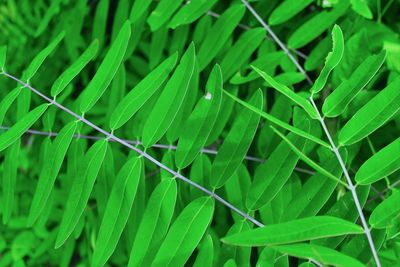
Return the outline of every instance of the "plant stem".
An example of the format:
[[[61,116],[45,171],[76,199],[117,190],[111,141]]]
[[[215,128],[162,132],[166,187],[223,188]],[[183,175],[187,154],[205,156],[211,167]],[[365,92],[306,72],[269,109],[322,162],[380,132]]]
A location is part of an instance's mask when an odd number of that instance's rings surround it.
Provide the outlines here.
[[[364,232],[366,236],[377,267],[381,267],[381,265],[370,231],[369,227],[367,223],[364,215],[362,209],[355,187],[352,182],[344,162],[339,152],[337,147],[334,142],[320,113],[314,101],[312,95],[309,99],[315,110],[317,112],[318,118],[325,133],[328,139],[333,151],[337,158],[345,176],[354,201],[361,220],[362,226],[364,228]]]
[[[247,1],[248,0],[241,0],[242,2],[246,7],[253,15],[266,30],[272,38],[285,53],[289,58],[295,65],[299,71],[303,74],[310,85],[314,84],[313,83],[309,76],[308,76],[306,72],[296,59],[293,56],[288,49],[285,44],[282,43],[282,42],[272,30],[263,20],[259,15]]]
[[[206,194],[212,197],[227,207],[253,223],[260,227],[265,226],[260,222],[239,209],[221,197],[200,185],[194,182],[177,172],[171,169],[154,158],[145,152],[132,145],[126,141],[103,129],[81,116],[75,113],[71,110],[52,99],[43,94],[28,84],[9,74],[5,72],[3,72],[4,75],[12,79],[42,98],[51,104],[55,105],[55,106],[74,117],[80,121],[81,121],[95,130],[105,135],[108,139],[113,140],[128,148],[132,150],[161,168],[175,176],[177,178],[202,191]]]

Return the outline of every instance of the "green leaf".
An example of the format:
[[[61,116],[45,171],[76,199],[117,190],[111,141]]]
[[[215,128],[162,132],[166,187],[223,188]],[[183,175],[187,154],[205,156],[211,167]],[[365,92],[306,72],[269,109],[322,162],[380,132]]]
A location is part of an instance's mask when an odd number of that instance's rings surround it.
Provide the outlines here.
[[[62,1],[63,0],[54,0],[56,1],[52,1],[49,7],[47,8],[45,13],[40,21],[40,22],[35,33],[35,37],[37,37],[39,36],[45,31],[48,26],[48,25],[53,17],[60,12],[60,5]]]
[[[400,77],[398,77],[384,89],[380,92],[357,112],[344,126],[339,133],[339,145],[349,145],[355,143],[369,135],[389,120],[392,116],[396,114],[400,108],[400,90],[397,89],[400,87]]]
[[[150,26],[150,28],[152,32],[156,31],[167,22],[182,3],[181,1],[169,0],[160,0],[157,5],[156,9],[152,11],[148,19],[147,18],[147,22]]]
[[[27,225],[30,226],[35,222],[43,210],[53,189],[56,178],[60,170],[66,154],[75,132],[77,127],[77,122],[73,121],[66,125],[59,133],[52,144],[46,159],[44,163],[41,171],[36,189],[32,201],[29,214],[27,221]]]
[[[400,209],[400,191],[396,190],[391,196],[384,200],[373,210],[371,215],[369,219],[369,223],[372,228],[381,229],[387,228],[389,226],[393,225],[399,219]]]
[[[206,87],[206,95],[200,99],[184,125],[182,133],[180,134],[175,159],[177,167],[182,169],[189,165],[195,158],[206,142],[208,137],[212,130],[216,121],[221,104],[222,98],[222,76],[220,67],[217,64],[213,69],[209,77]]]
[[[218,19],[211,29],[207,34],[201,44],[198,55],[200,70],[203,70],[214,58],[223,47],[226,42],[244,15],[245,11],[245,7],[240,4],[234,4],[225,11]]]
[[[212,187],[217,188],[222,187],[226,182],[234,173],[244,158],[251,144],[258,126],[260,118],[259,114],[253,112],[243,107],[241,111],[237,116],[231,128],[222,145],[219,149],[218,153],[213,163],[211,173],[211,183]],[[250,104],[260,109],[263,107],[263,95],[261,90],[259,88],[253,95],[249,101]]]
[[[268,22],[269,26],[277,25],[281,24],[289,20],[295,16],[303,10],[314,1],[312,0],[305,0],[301,1],[295,0],[285,0],[280,3],[273,11],[269,17]]]
[[[213,6],[217,1],[218,0],[193,0],[195,1],[190,1],[186,2],[184,6],[177,12],[171,20],[169,24],[169,27],[173,29],[177,28],[178,26],[183,25],[189,24],[193,22],[212,8]]]
[[[111,81],[122,63],[129,40],[131,34],[130,21],[127,20],[122,27],[117,36],[114,42],[113,42],[103,60],[89,84],[82,93],[79,98],[81,102],[80,103],[80,112],[85,113],[93,107],[103,94],[111,82]]]
[[[376,182],[385,177],[391,174],[400,168],[400,154],[398,153],[400,150],[400,138],[397,139],[379,151],[366,161],[359,169],[356,174],[355,179],[358,184],[365,185],[370,184]]]
[[[2,205],[2,218],[3,224],[8,224],[11,218],[12,213],[15,207],[15,194],[17,186],[17,174],[19,162],[18,160],[19,158],[21,143],[21,139],[17,139],[5,152],[5,158],[3,164],[2,187],[2,199],[1,197]]]
[[[42,104],[34,109],[28,113],[23,117],[8,130],[4,133],[0,134],[0,152],[2,151],[11,145],[17,140],[36,122],[43,114],[47,109],[49,105],[47,104]]]
[[[329,144],[314,136],[308,133],[290,125],[282,121],[267,113],[256,107],[255,107],[240,99],[234,95],[224,90],[225,95],[226,94],[234,100],[249,109],[256,113],[257,113],[262,117],[275,124],[298,135],[310,140],[327,148],[330,149],[330,145]]]
[[[319,12],[319,13],[312,17],[304,23],[292,33],[288,40],[288,46],[293,49],[297,49],[302,47],[306,45],[315,39],[319,36],[339,19],[347,11],[349,4],[349,0],[338,1],[335,5],[332,10]]]
[[[99,51],[102,48],[105,42],[107,25],[107,19],[109,10],[110,0],[101,0],[97,2],[96,9],[93,20],[92,36],[92,40],[98,39],[96,40],[98,40]]]
[[[339,218],[328,216],[316,216],[299,219],[277,224],[270,225],[231,235],[223,238],[222,242],[233,245],[244,246],[266,246],[291,243],[336,236],[351,234],[362,234],[363,230],[362,227]]]
[[[130,267],[149,266],[154,257],[154,256],[167,233],[174,211],[175,204],[177,196],[177,187],[175,179],[167,179],[158,184],[151,195],[147,203],[148,203],[140,223],[131,251],[128,266]]]
[[[351,6],[354,11],[360,15],[368,19],[372,19],[373,17],[373,15],[369,7],[367,2],[364,0],[351,0]]]
[[[1,46],[0,47],[0,70],[3,71],[4,71],[4,69],[6,61],[7,50],[7,46],[3,45]]]
[[[276,250],[282,253],[290,255],[295,257],[307,259],[311,259],[327,266],[346,267],[350,266],[355,267],[365,267],[365,265],[353,258],[337,251],[333,249],[316,245],[308,244],[296,244],[292,245],[288,245],[272,247]]]
[[[251,67],[268,83],[274,88],[281,93],[290,99],[305,110],[309,115],[311,118],[315,119],[318,117],[316,112],[309,101],[305,98],[296,93],[292,90],[276,81],[276,80],[266,73],[254,66]]]
[[[135,156],[127,161],[121,169],[114,183],[109,196],[99,231],[94,251],[91,266],[103,266],[111,256],[115,249],[121,236],[129,217],[139,183],[141,173],[142,163],[141,159]]]
[[[105,140],[98,141],[89,149],[80,165],[78,174],[74,179],[72,183],[70,192],[66,201],[64,212],[59,229],[55,244],[55,248],[58,248],[64,244],[75,228],[85,209],[98,174],[105,156],[107,150],[108,142]]]
[[[280,191],[291,175],[299,159],[298,155],[292,151],[291,147],[286,142],[282,141],[273,151],[265,163],[264,163],[257,168],[255,172],[253,181],[246,199],[246,207],[250,210],[257,210],[269,203],[278,193]],[[306,140],[299,136],[291,133],[287,137],[298,147],[304,148]],[[301,120],[297,123],[302,129],[309,130],[310,126],[309,120]]]
[[[10,108],[13,103],[20,93],[22,89],[21,87],[17,87],[5,95],[0,103],[0,125],[3,125],[3,123],[5,116],[7,112]]]
[[[324,115],[328,117],[332,117],[340,115],[345,109],[348,105],[359,93],[371,80],[379,70],[385,60],[387,52],[383,51],[377,55],[372,55],[365,59],[357,68],[353,73],[349,79],[343,82],[327,97],[322,108]]]
[[[193,265],[193,267],[198,267],[213,266],[214,255],[214,251],[213,249],[214,247],[212,237],[208,234],[203,241],[201,245],[195,261]]]
[[[214,203],[212,198],[208,197],[202,197],[193,201],[183,209],[173,224],[154,258],[154,262],[150,265],[154,267],[157,266],[163,267],[170,266],[183,266],[197,246],[211,221],[214,209]]]
[[[29,81],[36,73],[45,60],[54,50],[57,46],[63,39],[65,36],[65,32],[63,31],[57,35],[50,43],[47,47],[40,51],[33,59],[29,65],[25,70],[23,73],[22,81]]]
[[[271,127],[282,139],[288,143],[288,144],[297,155],[306,163],[315,170],[320,173],[331,179],[336,181],[346,187],[348,187],[348,185],[344,182],[331,173],[326,170],[304,154],[301,150],[294,145],[291,141],[280,132],[272,126]]]
[[[228,50],[221,62],[221,67],[223,74],[224,80],[228,80],[235,72],[239,70],[244,63],[250,58],[253,53],[265,38],[266,33],[264,28],[256,28],[247,31],[241,35],[237,42]]]
[[[124,125],[159,89],[167,78],[174,67],[176,63],[177,59],[177,52],[164,61],[137,84],[119,103],[116,107],[111,115],[110,120],[110,128],[113,130],[117,129]]]
[[[94,40],[91,44],[78,59],[61,74],[53,84],[51,91],[51,96],[55,97],[63,91],[66,87],[82,70],[95,56],[99,48],[99,44],[98,40]]]
[[[143,130],[143,145],[146,147],[150,147],[162,137],[168,129],[177,115],[179,110],[183,104],[185,97],[187,94],[191,78],[194,72],[195,60],[195,48],[193,42],[183,56],[178,66],[166,85],[146,121]]]
[[[324,67],[310,90],[313,93],[317,93],[323,89],[332,70],[337,66],[341,59],[343,55],[344,47],[344,43],[343,34],[341,29],[338,25],[334,25],[332,32],[332,37],[333,47],[332,52],[329,52],[326,58]]]

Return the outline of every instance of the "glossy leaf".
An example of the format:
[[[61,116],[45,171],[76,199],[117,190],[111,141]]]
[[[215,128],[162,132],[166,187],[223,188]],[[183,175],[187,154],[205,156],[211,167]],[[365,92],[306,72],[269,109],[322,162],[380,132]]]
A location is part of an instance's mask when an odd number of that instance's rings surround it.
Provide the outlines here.
[[[181,25],[185,25],[191,23],[196,20],[205,13],[210,10],[217,1],[215,0],[198,0],[196,1],[192,1],[186,2],[184,6],[177,12],[171,20],[169,24],[169,27],[174,29]]]
[[[119,128],[125,124],[159,89],[167,78],[174,67],[176,63],[177,59],[176,53],[165,60],[156,68],[151,72],[134,87],[119,103],[116,107],[111,115],[110,122],[110,128],[114,130]]]
[[[213,128],[220,109],[222,98],[222,75],[220,67],[217,64],[213,69],[208,80],[206,87],[206,95],[200,99],[184,125],[182,133],[180,135],[175,158],[177,166],[182,169],[190,164],[195,158],[201,149],[205,144],[210,133]]]
[[[169,80],[148,117],[144,126],[143,133],[143,143],[145,147],[149,147],[159,140],[166,132],[173,121],[182,105],[188,90],[190,81],[194,71],[195,61],[195,48],[193,42],[183,56],[179,64],[171,78]]]
[[[106,140],[102,140],[96,142],[88,151],[80,165],[79,175],[74,178],[69,195],[65,205],[65,209],[56,240],[55,245],[56,248],[62,246],[71,234],[76,226],[84,211],[98,174],[105,156],[108,144]]]
[[[316,93],[323,89],[327,81],[328,77],[331,72],[339,63],[343,55],[344,47],[344,43],[343,34],[341,29],[338,25],[334,25],[332,32],[332,37],[333,47],[332,52],[329,52],[326,58],[324,67],[310,90],[312,93]]]
[[[126,21],[119,32],[116,38],[110,47],[102,62],[96,72],[89,84],[85,89],[80,96],[80,112],[84,113],[91,109],[96,103],[104,93],[117,71],[122,62],[129,40],[131,32],[130,21]]]
[[[90,45],[82,54],[78,59],[61,74],[53,84],[51,91],[51,96],[55,97],[63,91],[67,86],[82,70],[95,56],[98,50],[99,46],[99,42],[95,39]]]
[[[355,259],[351,257],[336,251],[330,248],[309,244],[296,244],[292,245],[277,246],[273,248],[280,252],[296,257],[307,259],[311,259],[320,263],[332,266],[343,267],[351,266],[358,267],[365,267],[365,265]]]
[[[344,126],[339,133],[339,143],[342,145],[349,145],[355,143],[364,138],[376,130],[390,119],[400,108],[400,90],[397,89],[400,87],[400,78],[397,78],[380,92],[357,112]]]
[[[103,266],[107,261],[114,251],[121,236],[129,217],[139,183],[141,173],[142,163],[140,158],[134,156],[126,162],[120,171],[113,185],[105,210],[99,231],[92,259],[92,266]]]
[[[212,199],[208,197],[202,197],[193,201],[183,209],[173,224],[155,256],[151,266],[181,266],[185,263],[200,241],[212,219],[214,208],[214,203]]]
[[[161,243],[167,233],[174,211],[175,204],[177,196],[177,187],[175,179],[168,179],[163,181],[155,188],[148,201],[148,203],[142,218],[133,244],[128,265],[129,267],[138,266],[149,265],[153,259],[155,254]]]
[[[306,8],[309,5],[314,1],[312,0],[306,0],[302,1],[292,0],[285,0],[276,7],[271,14],[268,21],[269,25],[273,26],[274,25],[278,25],[283,23],[289,20]]]
[[[387,52],[383,51],[379,54],[370,56],[361,63],[353,73],[350,78],[350,79],[343,82],[327,97],[324,103],[322,110],[325,116],[331,117],[340,115],[345,109],[348,105],[359,93],[371,80],[379,70],[385,60]]]
[[[316,216],[312,217],[304,218],[277,224],[270,225],[236,234],[225,237],[221,240],[225,243],[233,245],[246,246],[261,246],[285,244],[309,240],[350,234],[359,234],[363,233],[362,227],[339,218],[328,216]]]
[[[156,10],[152,11],[147,21],[147,22],[150,26],[151,30],[153,32],[157,30],[170,19],[173,14],[179,7],[181,3],[181,1],[169,0],[160,0],[157,5]]]
[[[23,117],[15,124],[8,130],[4,133],[0,134],[0,152],[2,151],[11,145],[17,140],[36,122],[43,114],[47,109],[48,108],[48,104],[42,104],[31,111]]]
[[[292,90],[276,81],[276,80],[266,73],[254,66],[251,67],[269,84],[278,91],[290,99],[305,110],[310,116],[310,117],[314,119],[318,117],[317,116],[316,112],[310,103],[307,99],[297,94]]]
[[[234,173],[239,166],[246,154],[254,137],[260,118],[258,114],[244,108],[241,111],[236,117],[233,125],[220,148],[212,166],[211,175],[211,183],[212,187],[217,188],[223,186],[226,182]],[[249,101],[250,104],[260,109],[263,107],[263,98],[261,90],[257,90],[253,95]]]
[[[369,224],[374,228],[378,229],[382,229],[393,224],[397,220],[400,213],[400,207],[399,203],[400,199],[400,191],[395,190],[393,194],[382,202],[373,210],[371,215],[369,219]]]
[[[55,139],[50,149],[41,171],[35,193],[33,197],[31,206],[27,222],[28,225],[32,225],[37,219],[44,208],[53,189],[55,181],[60,170],[66,154],[75,132],[77,127],[77,122],[73,121],[68,124],[63,128]]]

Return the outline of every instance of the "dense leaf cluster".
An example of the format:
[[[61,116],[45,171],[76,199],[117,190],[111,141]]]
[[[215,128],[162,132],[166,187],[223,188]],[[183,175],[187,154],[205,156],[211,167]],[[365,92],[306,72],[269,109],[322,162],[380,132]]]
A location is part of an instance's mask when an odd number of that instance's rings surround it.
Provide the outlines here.
[[[399,262],[400,194],[398,190],[400,167],[400,2],[396,0],[256,0],[248,2],[244,0],[118,0],[9,0],[0,2],[0,266],[352,266],[390,266]]]

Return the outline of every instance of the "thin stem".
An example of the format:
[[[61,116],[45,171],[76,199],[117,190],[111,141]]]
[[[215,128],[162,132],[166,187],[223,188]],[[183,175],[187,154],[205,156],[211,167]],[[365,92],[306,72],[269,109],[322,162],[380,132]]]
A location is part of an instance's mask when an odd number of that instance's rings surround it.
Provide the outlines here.
[[[282,43],[282,42],[272,30],[263,20],[259,15],[253,8],[246,0],[241,0],[242,2],[246,7],[267,31],[272,38],[278,45],[286,54],[289,58],[295,65],[299,71],[303,74],[310,85],[314,84],[313,83],[309,76],[308,76],[306,72],[296,59],[293,56],[288,49],[285,44]]]
[[[354,201],[361,220],[362,225],[364,229],[364,232],[366,236],[377,267],[382,267],[371,235],[369,227],[367,223],[364,215],[362,209],[355,187],[350,177],[344,162],[339,152],[337,147],[334,142],[326,125],[314,101],[312,95],[309,99],[315,110],[317,112],[318,118],[325,133],[328,139],[333,151],[337,158],[345,176]]]
[[[25,132],[35,135],[39,135],[51,137],[55,137],[60,133],[56,132],[52,132],[40,131],[32,129],[29,129]],[[104,139],[101,137],[88,135],[74,134],[73,137],[75,138],[79,138],[91,140],[99,140]],[[177,146],[172,145],[158,144],[154,144],[151,148],[157,148],[171,150],[177,150]],[[264,164],[265,160],[261,158],[246,155],[244,159],[250,161],[258,162]],[[315,172],[310,170],[299,167],[295,167],[295,171],[311,175],[315,175]],[[219,152],[216,150],[206,148],[202,148],[200,151],[205,154],[215,155]],[[135,145],[141,145],[142,143],[138,141],[123,139],[127,143]],[[0,130],[8,131],[11,127],[4,126],[0,126]],[[110,140],[108,141],[115,142],[115,140]]]
[[[227,207],[253,223],[260,227],[265,226],[260,222],[239,209],[216,194],[205,188],[166,166],[145,152],[137,148],[131,144],[94,124],[88,120],[81,116],[75,113],[69,109],[43,94],[28,84],[9,74],[5,72],[3,72],[4,75],[12,79],[42,98],[67,113],[99,132],[105,135],[108,139],[113,140],[128,148],[132,150],[161,168],[175,176],[177,178],[202,191],[206,194],[212,197]]]
[[[297,49],[292,49],[292,51],[300,57],[307,60],[308,56],[300,51],[296,50]],[[217,13],[212,11],[208,11],[207,14],[208,15],[211,17],[215,18],[219,18],[220,16],[221,15]],[[250,26],[243,24],[238,24],[238,27],[244,30],[251,30],[252,28]],[[269,40],[272,40],[272,38],[268,36],[264,37]]]

